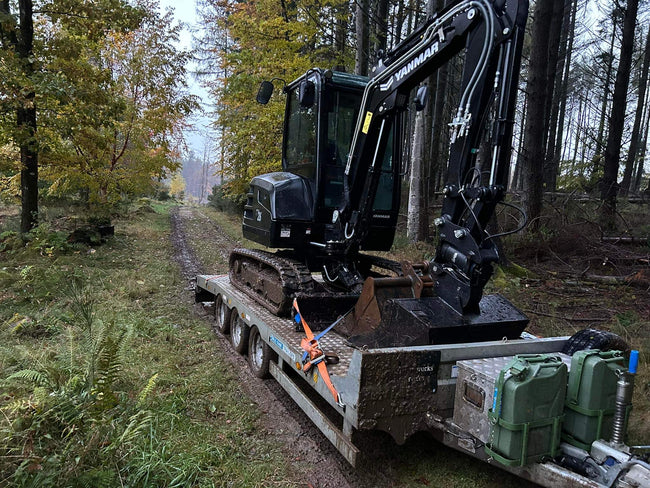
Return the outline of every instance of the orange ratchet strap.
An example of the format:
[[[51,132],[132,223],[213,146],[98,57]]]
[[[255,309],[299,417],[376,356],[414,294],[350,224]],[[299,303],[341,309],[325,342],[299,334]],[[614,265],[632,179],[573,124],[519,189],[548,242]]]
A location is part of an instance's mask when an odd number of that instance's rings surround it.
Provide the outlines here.
[[[316,366],[322,378],[329,390],[332,394],[336,403],[343,408],[344,405],[341,396],[332,383],[325,362],[326,356],[319,344],[318,339],[326,332],[332,328],[335,323],[316,337],[315,336],[301,314],[296,299],[294,299],[293,304],[296,314],[295,318],[296,322],[300,321],[307,336],[301,340],[301,346],[305,352],[302,359],[302,370],[307,374],[313,366]]]

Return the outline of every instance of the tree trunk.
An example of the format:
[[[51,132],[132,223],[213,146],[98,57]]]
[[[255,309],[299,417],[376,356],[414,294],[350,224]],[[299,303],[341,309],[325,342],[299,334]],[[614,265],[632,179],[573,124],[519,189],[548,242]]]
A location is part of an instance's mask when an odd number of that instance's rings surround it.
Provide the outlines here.
[[[536,5],[532,30],[532,39],[528,81],[527,85],[528,103],[525,131],[526,142],[523,148],[522,159],[524,174],[524,200],[526,209],[534,232],[539,228],[539,218],[541,214],[543,191],[543,165],[539,163],[544,160],[544,135],[548,54],[549,50],[549,32],[552,20],[553,2],[547,1],[539,1]]]
[[[430,79],[428,84],[429,92],[429,101],[431,112],[430,125],[427,129],[429,133],[428,172],[429,178],[428,195],[435,195],[437,188],[437,181],[444,168],[443,159],[445,154],[443,149],[444,139],[446,133],[443,129],[443,122],[445,105],[448,95],[449,64],[445,63]],[[428,15],[432,15],[434,11],[439,11],[443,8],[445,4],[444,0],[430,0],[427,11]]]
[[[356,50],[355,73],[359,75],[368,75],[369,55],[369,19],[368,14],[369,0],[357,0],[356,17]]]
[[[545,111],[544,140],[544,144],[545,152],[548,145],[548,139],[550,128],[550,117],[553,109],[552,105],[554,98],[555,89],[557,77],[557,66],[559,58],[559,50],[563,26],[566,19],[564,15],[566,0],[553,0],[553,9],[552,18],[561,20],[552,21],[550,25],[548,45],[548,51],[546,92]]]
[[[16,123],[18,136],[15,141],[20,149],[21,171],[21,232],[25,233],[32,229],[38,222],[38,145],[36,137],[37,124],[36,119],[35,93],[31,91],[25,94],[16,113]],[[19,0],[18,4],[19,8],[20,36],[11,36],[13,47],[21,63],[26,76],[31,77],[34,73],[33,38],[33,9],[32,0]],[[3,2],[2,10],[9,14],[9,2]]]
[[[584,108],[583,110],[584,101],[583,97],[579,97],[579,103],[577,119],[575,141],[573,153],[571,160],[572,162],[572,169],[574,169],[576,165],[578,155],[578,151],[581,135],[583,131],[582,125],[583,115]]]
[[[613,20],[612,33],[608,58],[606,76],[604,84],[598,130],[596,141],[596,150],[592,162],[592,173],[597,175],[601,163],[603,152],[605,146],[604,141],[604,135],[609,98],[611,80],[613,68],[614,52],[614,47],[616,38],[617,22],[618,15],[614,15]]]
[[[404,13],[404,2],[400,1],[397,6],[397,10],[395,16],[394,29],[395,27],[393,38],[393,45],[397,45],[402,39],[402,29],[403,27],[405,14]]]
[[[550,119],[548,132],[546,156],[544,164],[544,183],[545,191],[555,191],[556,185],[559,162],[559,158],[555,158],[556,148],[556,140],[558,132],[562,132],[558,126],[562,102],[565,97],[565,94],[563,98],[563,87],[565,68],[566,63],[569,57],[567,49],[570,34],[571,20],[572,4],[571,0],[562,0],[555,4],[554,16],[560,13],[560,3],[563,10],[563,18],[558,43],[559,50],[554,50],[551,45],[551,53],[557,52],[557,61],[553,70],[550,69],[552,61],[549,62],[549,83],[553,84],[552,96],[548,95],[548,103],[550,115]]]
[[[553,151],[553,166],[555,169],[555,176],[554,189],[557,185],[557,175],[559,171],[560,161],[562,158],[564,128],[566,113],[568,88],[575,35],[575,30],[578,4],[578,0],[574,0],[571,10],[571,15],[570,26],[567,33],[566,58],[564,64],[564,69],[563,76],[558,96],[560,101],[560,105],[558,117],[557,132],[555,144]]]
[[[373,27],[373,42],[372,63],[375,64],[386,51],[387,47],[388,27],[388,0],[375,0],[374,20],[372,23]]]
[[[647,149],[648,139],[650,128],[650,110],[648,110],[648,106],[646,105],[645,109],[644,124],[643,122],[644,127],[643,131],[644,135],[639,156],[636,178],[634,184],[634,191],[639,193],[641,186],[641,182],[644,168]]]
[[[335,21],[334,46],[337,57],[337,63],[334,67],[334,70],[339,71],[345,71],[346,67],[344,63],[349,16],[348,3],[341,1],[338,6],[334,9]]]
[[[641,128],[644,112],[647,82],[650,65],[650,30],[649,28],[646,40],[643,63],[639,82],[638,97],[634,123],[629,149],[625,166],[624,176],[620,186],[620,194],[625,197],[630,190],[632,175],[639,151],[639,143],[641,136]]]
[[[409,183],[408,216],[407,214],[407,236],[409,240],[414,242],[425,240],[427,236],[421,234],[422,201],[423,177],[423,154],[424,110],[416,114],[414,125],[414,129],[411,154],[411,163]]]
[[[616,76],[607,143],[605,151],[605,163],[604,172],[600,187],[601,199],[604,203],[601,218],[602,225],[607,229],[613,229],[615,225],[616,199],[618,191],[617,176],[619,168],[619,161],[622,137],[625,120],[626,102],[630,75],[636,20],[639,0],[628,0],[624,16],[623,34],[621,47],[619,64]]]
[[[523,156],[522,158],[524,138],[524,126],[527,115],[527,105],[528,99],[526,94],[523,100],[521,123],[521,128],[517,148],[517,157],[510,187],[514,190],[523,190],[522,174]]]

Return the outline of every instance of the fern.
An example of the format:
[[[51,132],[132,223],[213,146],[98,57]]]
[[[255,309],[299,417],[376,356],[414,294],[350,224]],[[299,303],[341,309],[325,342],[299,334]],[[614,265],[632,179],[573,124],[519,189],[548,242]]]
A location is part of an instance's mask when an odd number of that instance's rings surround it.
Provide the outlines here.
[[[123,446],[127,445],[137,440],[141,433],[150,428],[153,420],[153,413],[146,411],[139,411],[130,417],[127,426],[121,435],[118,440],[118,445]]]
[[[116,474],[112,471],[96,468],[98,469],[92,469],[84,473],[83,473],[74,480],[73,487],[86,488],[111,488],[118,486],[116,482]]]
[[[26,369],[14,373],[9,376],[5,381],[6,383],[10,383],[16,380],[20,380],[28,382],[34,384],[35,386],[46,387],[51,386],[50,377],[49,379],[48,375],[41,372],[34,370]]]
[[[145,386],[140,392],[137,398],[136,408],[142,408],[148,397],[154,389],[156,385],[157,381],[158,373],[156,373],[150,377]]]
[[[95,348],[96,354],[96,364],[93,368],[95,380],[93,386],[93,391],[96,392],[99,406],[103,408],[111,408],[117,404],[117,397],[113,388],[122,371],[124,352],[131,334],[129,329],[120,330],[117,334],[114,332],[115,326],[111,324],[110,326],[105,327],[100,336],[99,341]]]

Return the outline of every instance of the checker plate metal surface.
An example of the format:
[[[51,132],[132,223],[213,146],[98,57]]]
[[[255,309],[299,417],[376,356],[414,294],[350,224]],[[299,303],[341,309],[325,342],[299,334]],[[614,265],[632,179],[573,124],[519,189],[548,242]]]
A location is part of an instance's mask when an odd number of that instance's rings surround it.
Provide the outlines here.
[[[515,356],[496,357],[474,359],[458,361],[458,379],[454,403],[454,423],[482,441],[487,443],[489,435],[490,427],[488,417],[488,410],[492,407],[494,396],[494,386],[501,371]],[[569,369],[571,365],[571,356],[554,352],[553,356],[559,356]]]
[[[245,304],[245,313],[251,318],[243,317],[251,325],[266,324],[272,331],[272,335],[284,345],[292,353],[297,361],[302,357],[303,351],[300,345],[301,339],[305,337],[304,332],[296,332],[294,323],[291,319],[279,317],[272,314],[263,307],[254,302],[244,293],[232,286],[227,275],[209,277],[208,284],[214,283],[220,287],[231,301],[228,305],[236,307],[240,304]],[[323,337],[319,341],[324,352],[336,354],[339,358],[339,363],[326,366],[331,376],[345,376],[349,368],[351,358],[354,348],[347,344],[345,339],[332,330]],[[278,348],[278,343],[271,341]],[[214,286],[211,291],[215,290]]]

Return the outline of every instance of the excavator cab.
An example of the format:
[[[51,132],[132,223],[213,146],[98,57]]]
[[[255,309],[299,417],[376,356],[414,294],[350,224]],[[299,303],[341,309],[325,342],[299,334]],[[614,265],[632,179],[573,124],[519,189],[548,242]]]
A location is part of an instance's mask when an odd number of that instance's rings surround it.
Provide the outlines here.
[[[334,216],[342,202],[344,172],[361,103],[363,91],[369,78],[327,70],[313,69],[285,87],[286,101],[282,150],[282,172],[270,173],[253,178],[244,211],[243,232],[245,237],[268,247],[295,249],[306,255],[318,255],[318,250],[324,248]],[[400,201],[398,137],[392,135],[381,159],[380,179],[369,231],[361,246],[367,250],[388,250],[393,242]],[[257,98],[259,102],[267,101],[274,88],[264,81]],[[315,258],[313,268],[320,268]]]

